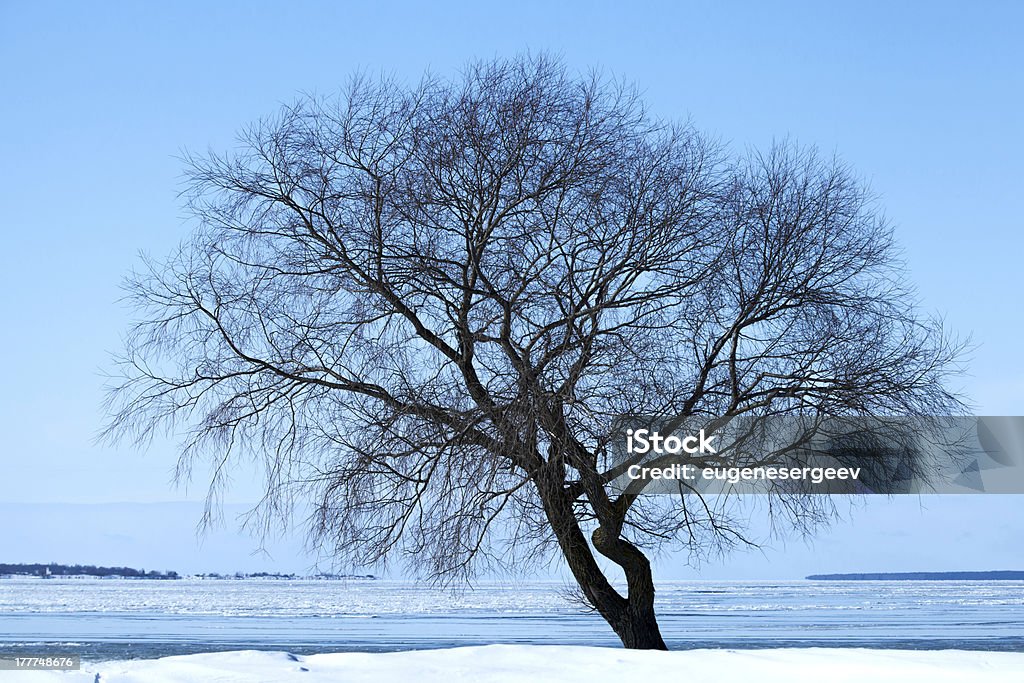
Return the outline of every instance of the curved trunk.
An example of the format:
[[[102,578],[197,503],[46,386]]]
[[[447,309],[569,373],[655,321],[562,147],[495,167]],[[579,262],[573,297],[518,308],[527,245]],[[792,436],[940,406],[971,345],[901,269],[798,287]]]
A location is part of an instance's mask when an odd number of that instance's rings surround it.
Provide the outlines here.
[[[538,487],[544,509],[569,568],[587,599],[608,623],[626,648],[667,650],[658,625],[654,608],[654,586],[649,562],[639,549],[622,539],[606,540],[599,527],[593,534],[594,548],[620,565],[627,576],[628,598],[621,596],[609,582],[597,563],[573,511],[572,502],[566,494],[560,482],[537,481]]]
[[[620,566],[626,575],[628,591],[627,605],[619,624],[611,624],[626,647],[636,649],[653,649],[664,650],[668,649],[661,635],[654,608],[655,590],[650,563],[648,559],[639,548],[614,534],[607,533],[603,527],[598,527],[591,536],[594,546],[600,553]]]

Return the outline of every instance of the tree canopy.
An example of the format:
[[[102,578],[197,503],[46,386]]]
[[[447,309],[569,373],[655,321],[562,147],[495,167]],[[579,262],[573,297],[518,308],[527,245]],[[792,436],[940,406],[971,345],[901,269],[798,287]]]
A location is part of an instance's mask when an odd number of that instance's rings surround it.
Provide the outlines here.
[[[943,384],[960,351],[938,322],[917,312],[887,221],[865,184],[841,162],[785,141],[764,152],[733,153],[687,123],[666,122],[648,113],[633,87],[596,75],[581,77],[545,56],[475,63],[454,80],[428,76],[415,86],[358,76],[336,97],[308,96],[242,132],[237,150],[187,157],[187,202],[197,229],[168,259],[148,262],[126,285],[141,319],[128,338],[111,404],[110,435],[146,439],[162,428],[184,435],[182,474],[199,458],[212,458],[214,493],[237,458],[263,462],[268,489],[261,511],[286,516],[294,499],[314,501],[313,530],[339,560],[364,567],[398,556],[433,579],[460,580],[482,569],[560,559],[567,563],[585,600],[604,616],[628,647],[664,647],[653,612],[654,587],[648,555],[663,545],[682,546],[695,557],[744,540],[742,512],[732,498],[683,494],[670,503],[612,491],[608,440],[613,421],[621,415],[929,415],[954,413],[961,404]],[[767,510],[784,522],[811,527],[831,514],[827,499],[779,496]],[[627,577],[624,594],[606,577],[598,558],[612,561]]]

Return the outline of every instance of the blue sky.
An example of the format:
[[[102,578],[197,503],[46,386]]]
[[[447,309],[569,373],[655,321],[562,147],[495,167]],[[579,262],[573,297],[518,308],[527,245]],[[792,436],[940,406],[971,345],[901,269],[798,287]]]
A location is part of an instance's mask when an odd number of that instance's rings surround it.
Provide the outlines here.
[[[6,359],[0,405],[1,504],[9,527],[22,518],[47,519],[39,505],[197,501],[204,487],[171,488],[174,441],[159,442],[145,454],[92,444],[101,422],[102,373],[131,316],[118,302],[120,281],[142,252],[164,255],[190,231],[178,199],[181,151],[230,148],[236,130],[304,91],[331,92],[358,68],[416,80],[425,68],[450,75],[467,61],[529,50],[552,50],[572,68],[600,67],[637,82],[655,115],[692,119],[695,125],[739,149],[787,136],[841,155],[871,183],[894,223],[924,309],[941,313],[952,330],[972,335],[977,346],[962,385],[982,414],[1024,414],[1020,261],[1024,239],[1020,201],[1024,184],[1024,52],[1019,37],[1024,5],[1015,2],[963,3],[542,3],[315,3],[0,3],[0,192],[3,238],[0,254],[0,357]],[[947,568],[1009,563],[1006,546],[1024,547],[1023,497],[971,497],[908,503],[877,501],[806,552],[790,545],[773,555],[786,565],[831,554],[841,566],[807,568],[843,570],[857,564],[829,550],[845,534],[881,569],[922,560]],[[22,559],[104,562],[104,557],[63,557],[37,533],[8,548]],[[970,553],[933,556],[947,534],[968,533],[999,518],[998,535],[975,540]],[[170,537],[184,556],[197,554],[192,518],[179,513]],[[236,504],[254,500],[257,489],[251,473],[241,471],[227,497]],[[82,522],[79,534],[117,534],[104,522]],[[869,540],[891,532],[894,519],[904,540],[889,544]],[[747,558],[749,574],[773,573],[772,565]]]

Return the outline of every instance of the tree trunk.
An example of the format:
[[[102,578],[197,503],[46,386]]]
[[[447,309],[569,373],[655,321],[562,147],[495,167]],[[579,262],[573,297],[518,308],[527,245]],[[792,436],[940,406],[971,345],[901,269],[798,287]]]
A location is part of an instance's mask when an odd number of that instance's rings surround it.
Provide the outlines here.
[[[626,648],[635,649],[666,650],[668,649],[662,637],[653,606],[653,593],[649,604],[645,601],[634,603],[633,596],[630,596],[629,603],[622,620],[618,625],[612,624],[613,628]]]
[[[603,554],[622,566],[627,576],[628,599],[621,596],[609,582],[598,565],[574,514],[571,501],[565,493],[560,481],[548,483],[542,480],[536,482],[545,511],[570,570],[588,601],[608,623],[626,648],[667,650],[658,625],[654,609],[654,585],[649,562],[640,550],[622,539],[606,541],[599,528],[593,535],[595,547]]]
[[[615,534],[610,534],[602,527],[598,527],[591,536],[594,546],[600,553],[622,567],[627,579],[628,595],[626,607],[617,623],[610,623],[622,641],[625,647],[635,649],[649,649],[668,650],[658,627],[654,605],[655,589],[649,560],[640,549]]]

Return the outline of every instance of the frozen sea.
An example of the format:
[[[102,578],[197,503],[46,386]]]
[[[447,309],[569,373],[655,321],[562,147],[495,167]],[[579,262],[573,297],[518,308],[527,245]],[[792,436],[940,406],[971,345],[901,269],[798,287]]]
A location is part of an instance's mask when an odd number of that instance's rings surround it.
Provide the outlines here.
[[[618,642],[601,618],[583,610],[568,598],[566,583],[484,583],[458,594],[408,582],[377,580],[231,580],[183,579],[178,581],[0,578],[0,656],[43,653],[80,654],[86,662],[226,650],[286,650],[297,654],[352,651],[391,651],[499,643],[617,646]],[[718,648],[853,647],[905,649],[959,649],[1024,652],[1024,582],[689,582],[661,582],[657,606],[664,636],[671,649]]]

